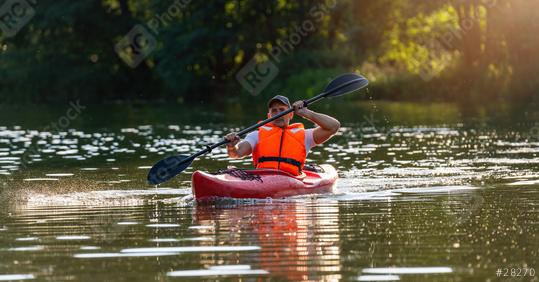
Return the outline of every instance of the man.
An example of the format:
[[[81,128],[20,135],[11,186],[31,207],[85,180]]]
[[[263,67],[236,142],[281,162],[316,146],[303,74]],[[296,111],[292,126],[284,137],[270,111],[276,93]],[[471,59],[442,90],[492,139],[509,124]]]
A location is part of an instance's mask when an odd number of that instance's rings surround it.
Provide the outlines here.
[[[294,111],[267,124],[261,127],[256,131],[249,133],[242,142],[236,133],[231,133],[225,136],[225,139],[229,141],[227,145],[228,156],[235,159],[244,157],[252,154],[254,164],[256,168],[272,168],[282,170],[295,175],[300,175],[308,153],[312,147],[323,143],[333,136],[337,132],[340,127],[339,121],[332,117],[315,112],[305,107],[303,101],[298,101],[291,105],[288,98],[281,95],[277,95],[270,100],[268,104],[268,118],[278,114],[292,107]],[[316,128],[305,130],[302,123],[289,124],[293,117],[294,113],[318,125]]]

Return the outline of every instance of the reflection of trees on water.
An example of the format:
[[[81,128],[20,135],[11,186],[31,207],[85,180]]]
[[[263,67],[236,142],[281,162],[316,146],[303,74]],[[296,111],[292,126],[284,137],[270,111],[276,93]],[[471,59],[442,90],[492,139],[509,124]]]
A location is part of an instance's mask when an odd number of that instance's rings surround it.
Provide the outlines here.
[[[340,257],[338,215],[338,207],[334,205],[310,205],[306,203],[291,203],[261,204],[218,207],[212,206],[197,206],[194,212],[194,220],[196,225],[215,225],[216,240],[207,244],[242,245],[257,245],[261,247],[261,252],[222,257],[201,257],[200,263],[206,265],[229,264],[250,264],[254,267],[268,271],[272,277],[281,277],[293,281],[316,279],[338,279],[340,270]],[[200,236],[208,236],[207,230],[197,230]]]

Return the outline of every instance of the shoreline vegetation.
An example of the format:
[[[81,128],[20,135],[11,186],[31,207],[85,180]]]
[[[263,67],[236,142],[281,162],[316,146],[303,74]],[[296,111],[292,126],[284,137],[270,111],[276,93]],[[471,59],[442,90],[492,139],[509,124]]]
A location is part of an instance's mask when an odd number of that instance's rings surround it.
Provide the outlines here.
[[[0,37],[0,104],[58,103],[75,100],[91,103],[122,101],[158,102],[197,105],[261,102],[278,93],[286,94],[293,100],[308,98],[317,94],[329,79],[345,72],[359,72],[371,80],[370,96],[357,95],[352,100],[380,100],[426,102],[453,102],[463,105],[478,105],[490,103],[530,104],[538,102],[539,75],[539,39],[536,35],[539,27],[534,25],[539,2],[526,0],[454,1],[449,0],[429,1],[400,0],[358,1],[349,0],[337,1],[322,0],[280,1],[231,0],[207,2],[180,1],[81,0],[73,2],[43,3],[29,0],[28,17],[12,23],[12,34],[2,33]],[[250,95],[238,75],[251,62],[272,64],[274,76],[255,97]],[[120,45],[136,30],[141,31],[146,47],[126,55]]]
[[[528,128],[538,126],[539,112],[534,105],[517,105],[513,103],[496,103],[484,105],[463,105],[453,102],[408,102],[381,100],[359,101],[347,101],[340,98],[312,106],[316,111],[332,113],[345,124],[358,124],[365,127],[374,127],[377,131],[403,125],[413,126],[418,125],[446,125],[450,126],[463,125],[498,126],[505,127],[522,126]],[[248,107],[232,102],[220,105],[210,104],[182,104],[163,102],[149,102],[145,101],[129,102],[117,101],[101,103],[81,103],[82,111],[73,119],[69,119],[69,128],[87,128],[85,129],[136,127],[141,125],[182,126],[193,124],[217,124],[241,126],[265,118],[266,109],[265,102],[255,103]],[[70,107],[69,103],[60,102],[53,104],[0,104],[0,118],[3,122],[1,127],[10,128],[19,126],[40,129],[50,126],[50,121],[56,121],[63,117],[67,117]],[[298,117],[294,121],[302,121]]]

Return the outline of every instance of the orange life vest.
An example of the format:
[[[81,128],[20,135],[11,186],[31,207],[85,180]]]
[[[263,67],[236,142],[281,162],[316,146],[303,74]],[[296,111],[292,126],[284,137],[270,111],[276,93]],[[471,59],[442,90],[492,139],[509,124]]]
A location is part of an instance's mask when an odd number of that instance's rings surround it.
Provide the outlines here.
[[[282,170],[290,173],[294,175],[300,175],[304,165],[306,157],[305,138],[305,132],[303,124],[296,123],[289,126],[285,129],[268,124],[258,129],[259,139],[258,143],[254,149],[253,154],[253,161],[256,168],[272,168]]]

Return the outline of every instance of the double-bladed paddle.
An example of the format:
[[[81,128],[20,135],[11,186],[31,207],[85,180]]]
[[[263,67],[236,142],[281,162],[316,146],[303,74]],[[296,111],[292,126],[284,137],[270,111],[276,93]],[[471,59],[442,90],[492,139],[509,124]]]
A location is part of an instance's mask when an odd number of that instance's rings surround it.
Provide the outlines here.
[[[227,139],[220,142],[209,146],[204,149],[190,156],[182,155],[173,156],[165,158],[159,161],[151,168],[147,178],[148,182],[154,185],[166,182],[190,166],[194,159],[213,150],[215,148],[228,143]],[[326,97],[337,97],[362,89],[368,85],[368,80],[363,76],[355,74],[345,74],[336,78],[328,84],[323,92],[316,96],[304,101],[305,106],[306,106]],[[294,111],[293,107],[289,109],[240,131],[236,134],[241,137],[250,132],[287,114]]]

